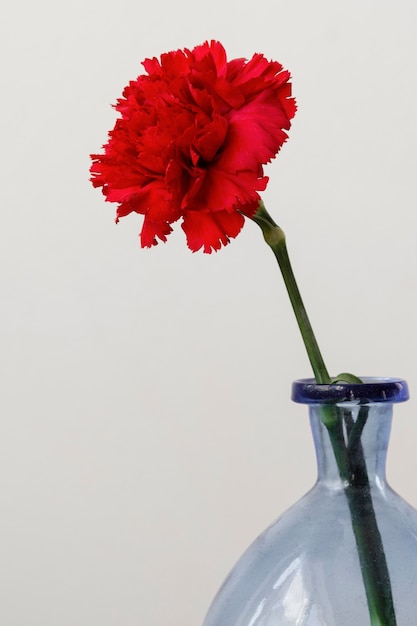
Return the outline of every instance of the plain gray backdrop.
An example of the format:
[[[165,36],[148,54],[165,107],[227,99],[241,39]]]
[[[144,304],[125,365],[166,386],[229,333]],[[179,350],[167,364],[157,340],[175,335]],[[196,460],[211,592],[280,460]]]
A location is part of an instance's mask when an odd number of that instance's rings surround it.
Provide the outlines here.
[[[114,209],[89,182],[89,153],[99,151],[117,116],[111,107],[128,81],[142,72],[141,60],[174,49],[194,46],[210,38],[220,39],[232,59],[260,52],[290,68],[299,109],[287,143],[267,171],[271,179],[263,200],[285,232],[297,277],[327,364],[333,374],[348,370],[360,375],[402,376],[409,381],[412,399],[396,408],[388,466],[391,485],[417,506],[417,336],[416,94],[417,10],[415,0],[293,1],[193,1],[73,0],[67,3],[22,0],[1,11],[1,255],[0,590],[0,624],[10,626],[198,626],[218,586],[242,551],[262,530],[309,489],[315,480],[315,462],[306,408],[290,403],[291,380],[310,375],[310,369],[275,262],[255,224],[249,222],[234,243],[213,256],[189,253],[179,224],[168,243],[148,251],[139,249],[140,216],[131,216],[114,225]]]

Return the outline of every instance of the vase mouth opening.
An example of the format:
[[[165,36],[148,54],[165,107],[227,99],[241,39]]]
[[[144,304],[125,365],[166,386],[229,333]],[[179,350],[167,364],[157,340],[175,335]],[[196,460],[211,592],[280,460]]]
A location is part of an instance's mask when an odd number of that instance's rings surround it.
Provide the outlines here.
[[[292,385],[292,391],[291,398],[295,403],[312,404],[351,402],[373,403],[376,402],[396,403],[403,402],[409,399],[409,394],[407,382],[399,378],[365,377],[361,377],[362,383],[349,383],[339,382],[331,384],[317,384],[314,378],[295,380]]]

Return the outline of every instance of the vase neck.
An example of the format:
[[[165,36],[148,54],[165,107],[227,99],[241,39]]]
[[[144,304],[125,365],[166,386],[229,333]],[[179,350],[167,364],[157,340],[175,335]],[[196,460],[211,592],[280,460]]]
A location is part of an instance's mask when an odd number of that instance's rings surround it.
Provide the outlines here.
[[[393,405],[389,402],[364,404],[352,403],[341,403],[333,406],[317,404],[310,406],[310,418],[316,452],[318,468],[318,480],[320,484],[332,489],[343,489],[347,482],[358,487],[364,486],[361,481],[366,480],[370,486],[382,489],[386,483],[385,471],[387,451],[391,427]],[[342,479],[336,460],[332,442],[336,438],[343,443],[338,449],[346,449],[346,457],[347,471]]]

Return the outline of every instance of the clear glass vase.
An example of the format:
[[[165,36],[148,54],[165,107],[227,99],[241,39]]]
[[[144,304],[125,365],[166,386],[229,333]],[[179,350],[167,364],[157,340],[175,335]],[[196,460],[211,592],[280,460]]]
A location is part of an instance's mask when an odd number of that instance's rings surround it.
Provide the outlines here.
[[[393,404],[408,399],[407,383],[394,379],[365,379],[364,384],[317,385],[311,380],[296,381],[293,385],[293,401],[308,404],[318,464],[318,480],[307,494],[260,535],[239,560],[221,587],[206,616],[203,626],[415,626],[417,622],[417,512],[389,487],[385,477],[385,463],[391,424]]]

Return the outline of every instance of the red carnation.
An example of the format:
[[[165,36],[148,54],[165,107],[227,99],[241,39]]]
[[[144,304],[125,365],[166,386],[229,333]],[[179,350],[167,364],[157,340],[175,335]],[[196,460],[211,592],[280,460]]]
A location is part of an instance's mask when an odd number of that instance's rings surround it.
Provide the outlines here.
[[[141,247],[156,245],[158,237],[163,242],[172,230],[171,224],[181,218],[189,249],[196,251],[203,247],[205,252],[219,249],[238,234],[244,224],[244,216],[253,217],[260,199],[258,192],[265,189],[268,179],[263,174],[263,166],[275,156],[285,141],[296,106],[291,94],[290,74],[277,62],[268,62],[262,54],[255,54],[250,61],[237,59],[228,62],[224,48],[219,42],[211,41],[190,50],[180,50],[163,54],[160,61],[148,58],[143,64],[147,74],[140,76],[126,87],[115,108],[120,114],[101,155],[92,155],[92,182],[95,187],[102,187],[106,200],[119,203],[116,220],[132,212],[143,214],[144,220],[141,236]]]

